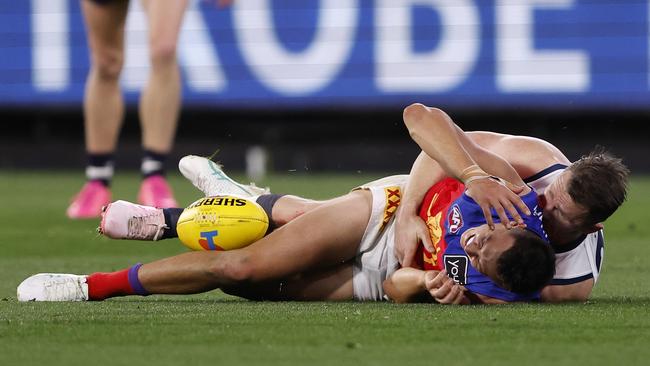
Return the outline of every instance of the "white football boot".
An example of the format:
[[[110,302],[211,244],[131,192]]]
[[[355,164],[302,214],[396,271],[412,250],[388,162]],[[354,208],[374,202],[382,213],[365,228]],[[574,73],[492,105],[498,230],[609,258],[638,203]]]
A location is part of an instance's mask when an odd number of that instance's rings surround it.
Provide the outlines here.
[[[88,286],[86,282],[86,276],[82,276],[70,274],[41,273],[32,276],[24,280],[17,288],[17,299],[22,302],[33,301],[88,301]]]
[[[206,158],[193,155],[189,155],[182,158],[179,162],[179,169],[185,178],[191,181],[192,184],[207,196],[228,195],[233,195],[245,198],[250,198],[269,193],[271,190],[257,187],[252,183],[248,185],[241,184],[228,177],[223,171],[221,166]]]
[[[103,235],[113,239],[143,240],[150,241],[155,241],[161,238],[163,231],[169,227],[165,225],[163,210],[158,208],[140,205],[125,201],[119,200],[109,204],[103,208],[102,218],[98,232]]]

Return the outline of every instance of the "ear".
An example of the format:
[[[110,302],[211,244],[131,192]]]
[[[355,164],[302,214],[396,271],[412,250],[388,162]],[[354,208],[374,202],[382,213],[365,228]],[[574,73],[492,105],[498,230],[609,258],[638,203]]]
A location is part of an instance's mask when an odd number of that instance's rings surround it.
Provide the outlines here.
[[[603,229],[604,227],[605,226],[601,223],[598,223],[594,225],[587,228],[587,234],[593,233]]]

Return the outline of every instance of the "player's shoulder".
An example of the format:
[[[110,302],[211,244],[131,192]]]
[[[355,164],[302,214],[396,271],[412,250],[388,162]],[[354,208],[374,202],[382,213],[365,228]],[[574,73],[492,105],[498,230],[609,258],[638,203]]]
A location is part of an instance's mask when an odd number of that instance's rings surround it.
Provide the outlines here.
[[[597,282],[602,265],[604,254],[604,234],[603,229],[580,238],[573,242],[562,245],[553,245],[556,257],[556,272],[552,284],[555,285],[567,285],[576,283],[591,279],[595,282]]]
[[[481,146],[499,155],[508,161],[517,171],[520,176],[525,177],[531,176],[546,168],[555,164],[560,164],[569,165],[570,161],[559,149],[549,142],[535,137],[528,136],[503,134],[485,131],[467,132],[471,139]]]
[[[557,179],[557,178],[568,166],[564,164],[555,163],[551,165],[539,170],[533,171],[528,175],[523,178],[524,183],[533,188],[533,190],[539,194],[543,193],[548,186]]]
[[[558,255],[567,255],[571,253],[578,253],[576,252],[584,253],[585,248],[595,249],[595,248],[604,246],[604,233],[602,229],[595,232],[587,234],[579,238],[572,242],[566,244],[560,245],[553,244],[553,248],[557,256]]]
[[[554,145],[549,142],[542,139],[530,136],[506,134],[488,131],[468,131],[467,134],[471,136],[472,140],[480,144],[484,144],[488,145],[493,144],[497,144],[501,145],[505,143],[514,147],[527,147],[533,149],[545,150],[554,154],[558,154],[563,155]]]

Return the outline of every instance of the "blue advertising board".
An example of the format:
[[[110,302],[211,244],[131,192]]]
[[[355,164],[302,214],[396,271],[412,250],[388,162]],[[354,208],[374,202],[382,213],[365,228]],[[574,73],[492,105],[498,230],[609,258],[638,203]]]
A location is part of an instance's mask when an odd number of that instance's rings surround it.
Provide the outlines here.
[[[235,0],[231,8],[218,9],[211,0],[190,2],[179,41],[178,56],[183,78],[183,105],[220,108],[248,108],[371,107],[400,106],[416,101],[434,105],[479,108],[645,108],[650,100],[649,24],[650,0],[277,0]],[[89,61],[79,0],[0,0],[0,106],[75,106],[81,103]],[[137,0],[130,3],[126,34],[126,59],[121,81],[128,103],[134,103],[146,79],[148,67],[146,19]]]

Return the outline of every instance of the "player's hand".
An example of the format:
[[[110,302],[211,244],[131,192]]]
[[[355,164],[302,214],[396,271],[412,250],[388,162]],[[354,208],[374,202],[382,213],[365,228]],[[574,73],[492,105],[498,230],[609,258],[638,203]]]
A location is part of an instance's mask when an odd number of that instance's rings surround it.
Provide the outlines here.
[[[410,213],[398,211],[395,225],[395,236],[394,240],[395,246],[394,251],[397,258],[402,267],[413,267],[419,243],[422,243],[429,252],[433,252],[434,250],[428,228],[425,222],[418,216]]]
[[[447,276],[447,272],[444,270],[439,272],[433,271],[427,271],[425,274],[425,287],[432,297],[440,304],[468,304],[470,303],[469,299],[465,296],[465,289],[463,286],[459,285],[452,279]]]
[[[473,199],[481,208],[488,224],[491,229],[494,229],[494,223],[489,209],[494,208],[502,224],[509,229],[514,226],[510,223],[513,221],[519,225],[525,224],[519,212],[519,211],[527,215],[531,214],[528,208],[521,199],[519,195],[526,188],[523,186],[516,186],[508,182],[500,181],[491,178],[475,179],[466,184],[466,194]],[[512,220],[507,216],[506,211],[510,214]]]

